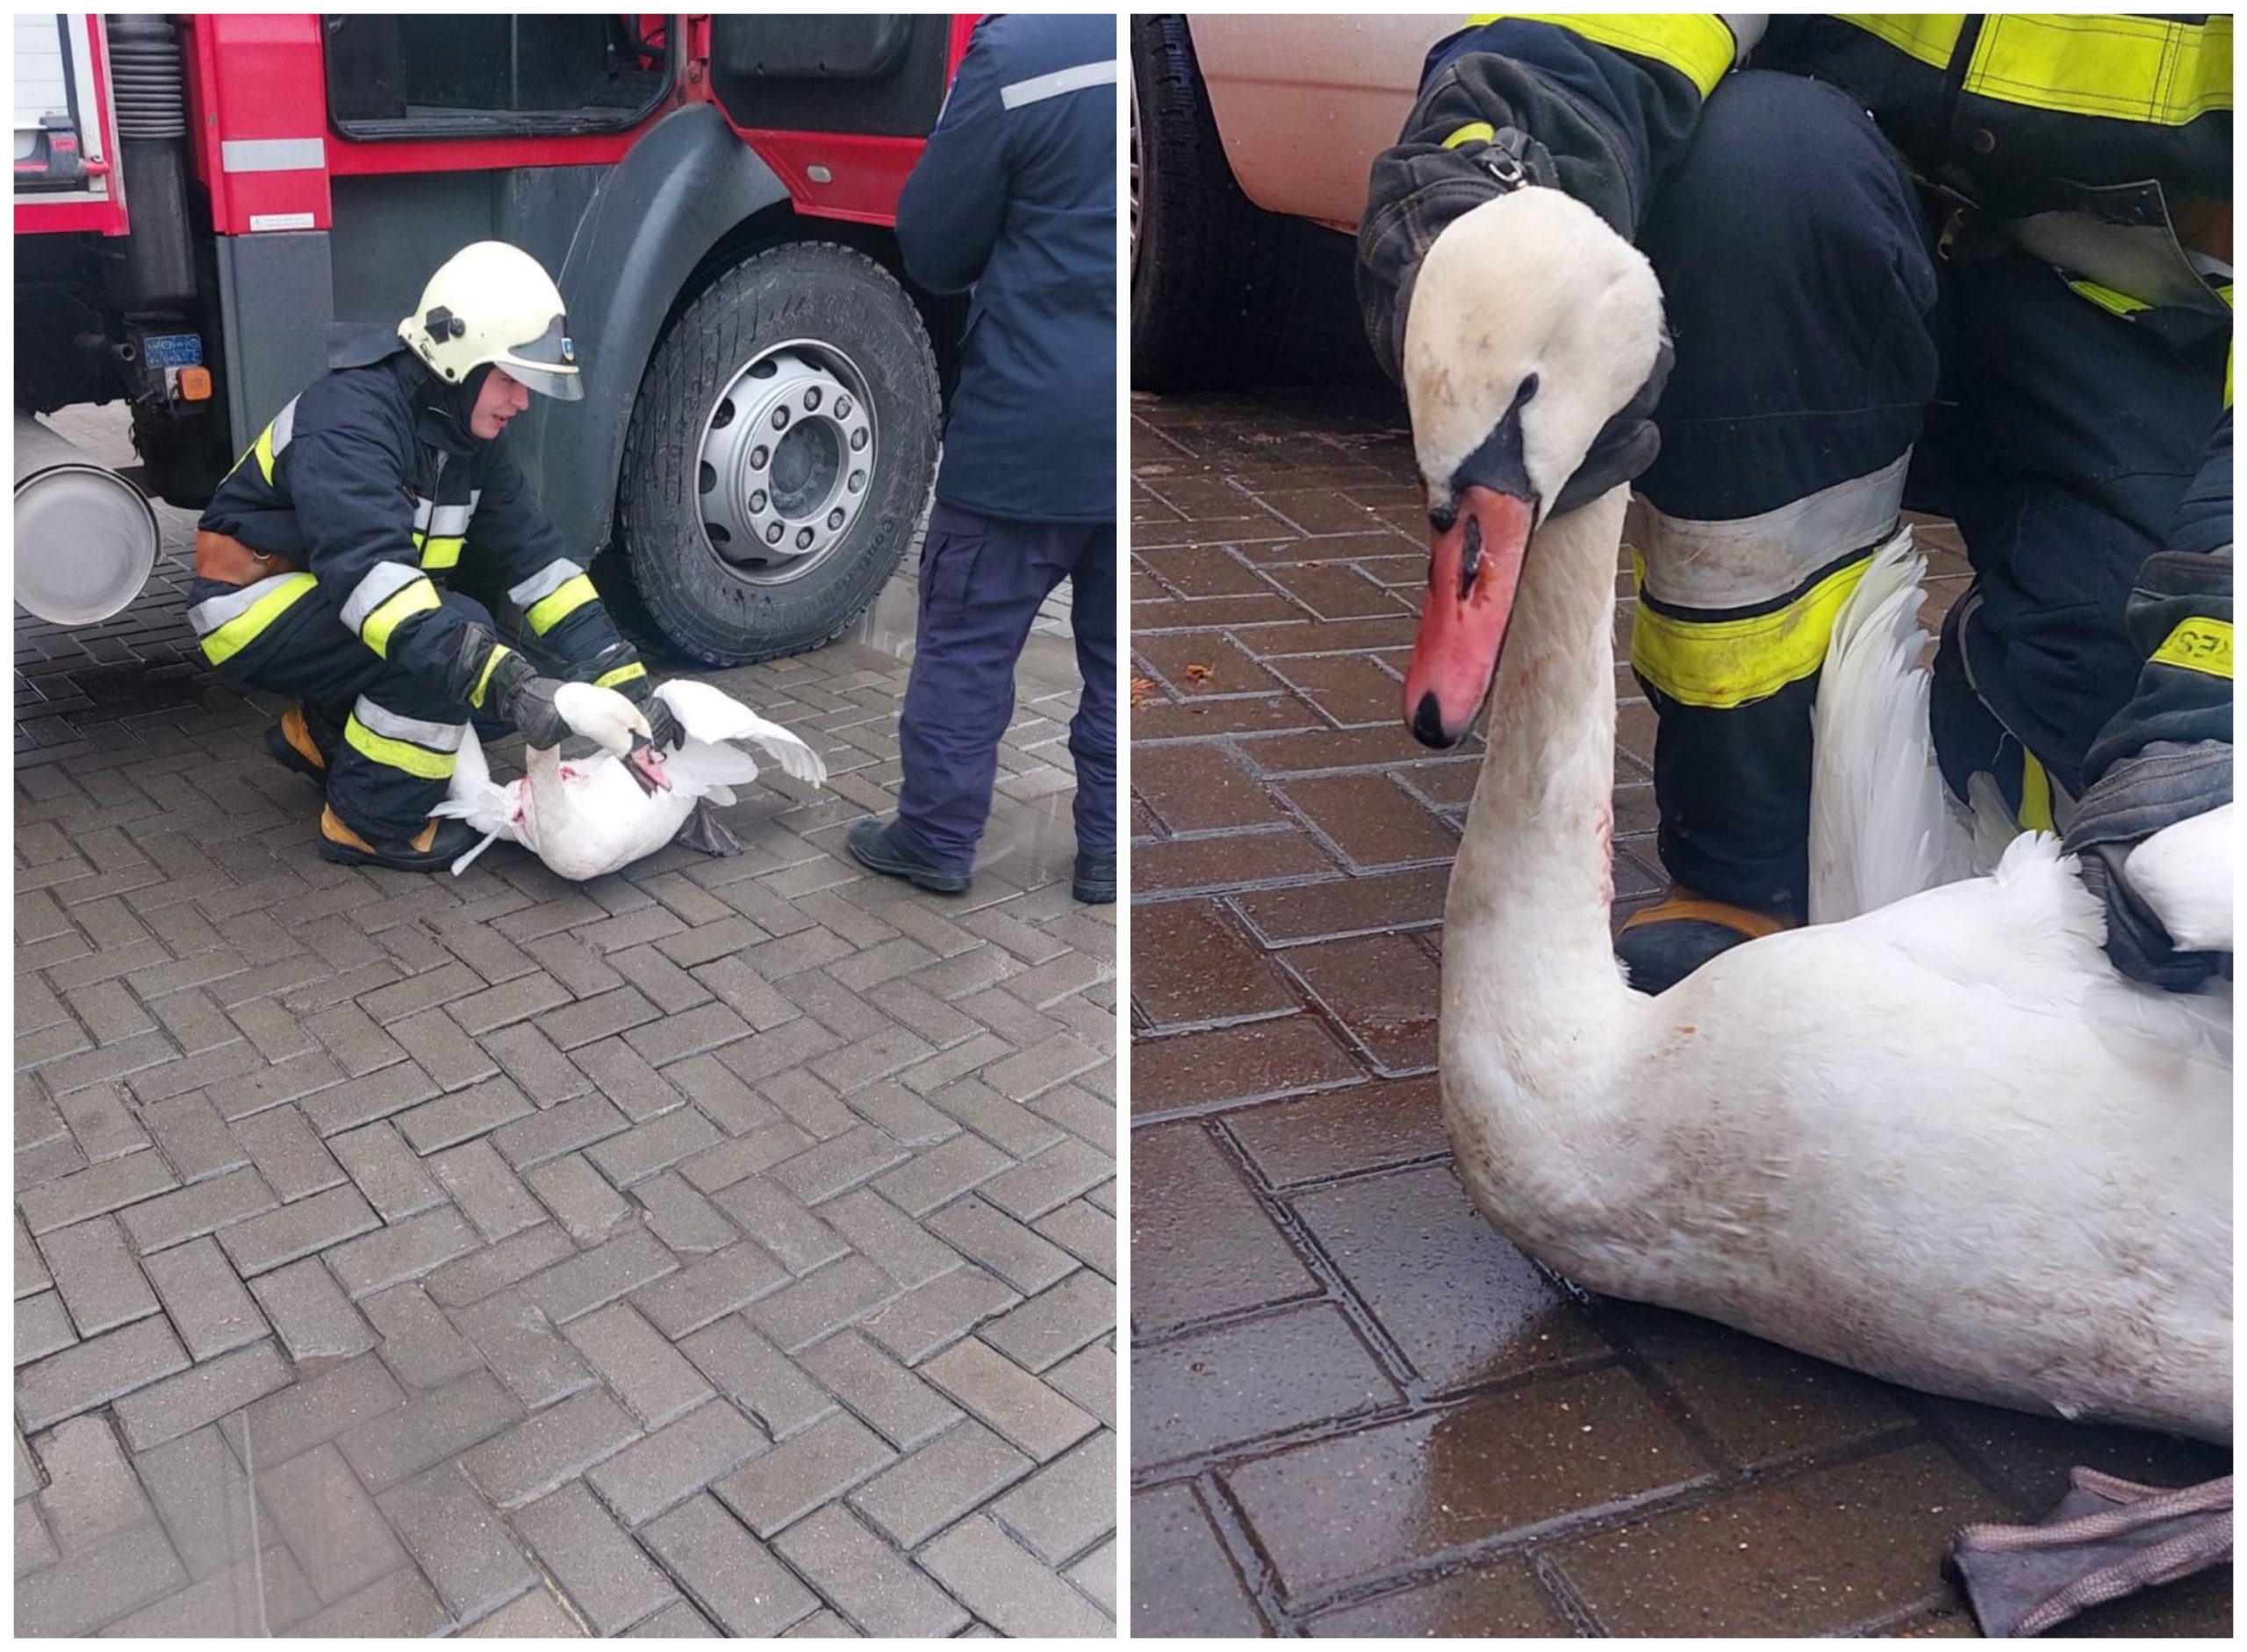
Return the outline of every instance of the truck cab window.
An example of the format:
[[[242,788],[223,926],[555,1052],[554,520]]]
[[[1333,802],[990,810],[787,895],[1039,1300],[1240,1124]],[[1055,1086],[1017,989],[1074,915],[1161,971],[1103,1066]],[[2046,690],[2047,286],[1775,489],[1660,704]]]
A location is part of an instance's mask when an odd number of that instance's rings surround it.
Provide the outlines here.
[[[327,16],[323,28],[330,118],[340,134],[359,140],[500,135],[514,133],[570,134],[621,130],[636,125],[664,96],[671,81],[664,18],[598,14],[456,16],[426,14]]]

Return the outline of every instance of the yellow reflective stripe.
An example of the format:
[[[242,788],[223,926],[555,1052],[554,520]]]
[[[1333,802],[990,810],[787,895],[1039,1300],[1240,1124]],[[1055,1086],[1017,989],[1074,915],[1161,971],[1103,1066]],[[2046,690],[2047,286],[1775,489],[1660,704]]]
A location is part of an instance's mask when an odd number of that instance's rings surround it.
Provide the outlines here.
[[[2018,824],[2026,831],[2056,832],[2057,829],[2051,804],[2050,786],[2048,773],[2039,761],[2024,748],[2022,755],[2021,803]]]
[[[252,449],[264,480],[269,486],[273,481],[275,461],[272,427],[269,423],[261,434]]]
[[[422,550],[419,564],[426,570],[448,570],[458,565],[465,540],[461,537],[442,537],[430,538],[424,542],[421,535],[415,535],[416,542]]]
[[[454,773],[456,754],[431,751],[411,743],[377,734],[362,723],[355,714],[347,719],[345,738],[348,744],[373,761],[427,780],[447,779]]]
[[[402,588],[372,612],[361,627],[360,636],[379,656],[387,658],[391,637],[398,626],[414,614],[441,607],[441,600],[433,585],[424,577]]]
[[[2186,24],[2114,14],[2047,15],[1992,13],[1985,18],[1963,85],[1964,90],[2030,107],[2173,126],[2186,124],[2206,112],[2232,108],[2232,19],[2215,16],[2204,24]]]
[[[1705,98],[1734,63],[1737,47],[1730,30],[1715,14],[1484,14],[1468,18],[1470,27],[1507,19],[1553,25],[1566,29],[1584,40],[1656,61],[1684,73]]]
[[[569,614],[585,604],[598,600],[598,593],[588,577],[581,574],[572,578],[528,610],[528,619],[534,634],[542,636]]]
[[[311,573],[287,575],[284,583],[238,616],[204,637],[201,647],[213,666],[222,664],[256,638],[280,614],[310,592],[317,582]]]
[[[2201,617],[2189,617],[2180,622],[2150,657],[2152,662],[2193,671],[2229,680],[2233,678],[2233,627],[2230,621]]]
[[[2118,316],[2127,316],[2150,307],[2148,303],[2111,288],[2083,279],[2071,279],[2068,284],[2071,289],[2082,297]]]
[[[1837,19],[1870,33],[1915,60],[1938,68],[1948,68],[1965,19],[1963,14],[1905,14],[1856,15],[1834,14]]]
[[[1442,147],[1447,149],[1456,148],[1468,142],[1480,141],[1486,142],[1495,140],[1495,130],[1490,123],[1477,121],[1462,126],[1443,140]]]
[[[623,682],[643,678],[648,675],[644,664],[635,661],[599,676],[595,680],[595,686],[613,688]]]
[[[472,706],[478,709],[483,709],[489,683],[498,663],[513,651],[505,645],[495,643],[490,650],[485,663],[477,679],[470,697]]]
[[[1791,683],[1809,678],[1820,669],[1838,611],[1870,564],[1869,557],[1827,575],[1802,596],[1775,612],[1737,620],[1691,621],[1660,613],[1641,600],[1635,612],[1631,646],[1632,664],[1648,681],[1673,699],[1688,705],[1727,709],[1770,696]]]

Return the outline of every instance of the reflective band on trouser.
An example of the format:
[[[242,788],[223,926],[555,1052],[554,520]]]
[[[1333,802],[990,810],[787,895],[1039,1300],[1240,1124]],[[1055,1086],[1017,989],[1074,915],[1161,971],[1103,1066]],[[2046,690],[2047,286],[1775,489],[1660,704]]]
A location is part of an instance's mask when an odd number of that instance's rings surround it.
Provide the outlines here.
[[[413,540],[420,553],[420,564],[424,570],[435,571],[449,570],[457,565],[465,542],[463,537],[426,537],[417,531]]]
[[[369,614],[359,630],[360,637],[382,657],[388,658],[390,641],[398,626],[417,614],[439,608],[442,600],[433,585],[418,572],[414,583],[405,587]]]
[[[1917,61],[1940,69],[1948,68],[1966,18],[1963,14],[1880,14],[1864,15],[1834,14],[1836,19],[1863,30]]]
[[[2032,108],[2169,126],[2184,126],[2204,113],[2232,108],[2232,18],[2214,16],[2201,25],[2111,14],[2071,16],[1991,13],[1984,23],[1963,85],[1966,92]]]
[[[599,676],[595,680],[595,686],[612,688],[624,682],[645,677],[648,673],[643,664],[635,661]]]
[[[2022,751],[2022,771],[2021,786],[2021,807],[2018,823],[2024,830],[2050,833],[2057,830],[2053,808],[2052,790],[2048,772],[2041,763],[2023,747]]]
[[[1509,19],[1561,26],[1587,40],[1659,62],[1683,73],[1705,97],[1735,62],[1738,54],[1733,33],[1718,14],[1483,14],[1468,18],[1470,27]]]
[[[558,591],[572,578],[585,575],[584,566],[563,557],[551,562],[529,577],[509,588],[507,593],[509,600],[527,609]]]
[[[1648,508],[1643,531],[1644,585],[1657,601],[1678,608],[1720,612],[1759,607],[1785,599],[1841,557],[1888,538],[1896,530],[1912,452],[1909,449],[1879,470],[1841,482],[1753,517],[1720,520],[1676,519]]]
[[[2230,621],[2202,617],[2191,617],[2180,621],[2150,657],[2151,661],[2230,680],[2233,677],[2233,627]]]
[[[1475,121],[1461,126],[1443,140],[1442,147],[1447,149],[1456,148],[1470,142],[1488,142],[1495,140],[1495,130],[1490,122]]]
[[[299,572],[269,578],[193,606],[188,613],[190,624],[200,638],[206,658],[214,665],[221,665],[257,638],[282,613],[308,593],[317,583],[313,575]]]
[[[599,600],[598,593],[588,577],[578,575],[569,579],[552,593],[528,608],[527,618],[535,635],[543,636],[577,609]]]
[[[454,772],[457,751],[465,736],[465,724],[444,724],[392,714],[362,695],[346,722],[345,741],[371,761],[426,780],[447,779]]]
[[[490,650],[484,665],[478,675],[470,697],[471,705],[479,710],[484,708],[490,679],[499,663],[513,651],[504,645],[495,643]]]
[[[1872,560],[1868,553],[1819,579],[1799,596],[1771,612],[1744,618],[1688,619],[1662,613],[1643,599],[1638,605],[1633,626],[1631,657],[1633,668],[1658,690],[1685,705],[1715,708],[1734,707],[1769,697],[1786,686],[1813,676],[1820,669],[1837,613]]]

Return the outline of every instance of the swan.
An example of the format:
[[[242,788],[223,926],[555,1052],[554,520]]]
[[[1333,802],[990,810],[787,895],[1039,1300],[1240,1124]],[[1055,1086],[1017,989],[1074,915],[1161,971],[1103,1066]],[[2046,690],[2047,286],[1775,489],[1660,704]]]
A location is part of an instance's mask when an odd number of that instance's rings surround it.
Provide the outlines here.
[[[682,679],[665,683],[654,692],[671,707],[687,738],[668,758],[657,752],[612,707],[562,703],[583,685],[566,685],[556,696],[566,716],[605,750],[588,760],[563,761],[559,747],[528,749],[525,777],[503,786],[494,782],[472,727],[460,751],[447,797],[434,813],[468,821],[486,837],[452,865],[456,876],[496,840],[522,844],[562,877],[580,882],[621,868],[682,837],[714,852],[731,853],[739,846],[704,805],[729,806],[736,801],[732,787],[756,780],[759,765],[731,742],[751,739],[765,749],[790,776],[818,786],[827,782],[825,764],[808,743],[709,684]],[[607,693],[637,720],[628,701]]]
[[[1525,1251],[1592,1289],[1694,1312],[1890,1382],[2063,1418],[2113,1421],[2229,1443],[2231,1433],[2231,1087],[2229,995],[2184,1000],[2124,980],[2102,953],[2103,915],[2050,837],[2016,837],[1987,875],[1969,875],[1956,823],[1912,802],[1866,816],[1877,831],[1918,831],[1908,845],[1853,844],[1832,794],[1872,774],[1918,782],[1927,765],[1924,700],[1898,635],[1917,599],[1909,556],[1894,547],[1854,620],[1855,670],[1836,674],[1819,727],[1848,729],[1821,758],[1827,913],[1853,915],[1734,947],[1657,997],[1631,991],[1610,947],[1614,585],[1626,486],[1555,520],[1540,513],[1648,376],[1661,341],[1661,292],[1647,261],[1583,206],[1554,190],[1533,187],[1490,200],[1447,226],[1421,264],[1405,327],[1403,384],[1432,526],[1431,580],[1404,686],[1404,722],[1428,743],[1455,744],[1489,700],[1491,729],[1447,896],[1439,1030],[1442,1113],[1464,1183],[1487,1220]],[[2229,942],[2229,895],[2208,891],[2229,846],[2210,822],[2139,856],[2179,887],[2162,895]],[[1916,749],[1897,735],[1917,693]]]

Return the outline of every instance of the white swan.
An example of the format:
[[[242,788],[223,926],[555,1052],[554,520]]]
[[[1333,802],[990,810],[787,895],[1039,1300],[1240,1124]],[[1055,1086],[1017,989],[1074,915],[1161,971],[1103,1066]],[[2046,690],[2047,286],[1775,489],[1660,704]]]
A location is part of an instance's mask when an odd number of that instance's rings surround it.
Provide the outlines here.
[[[1487,203],[1446,230],[1420,268],[1406,330],[1405,385],[1435,533],[1429,593],[1406,686],[1406,721],[1439,743],[1461,738],[1489,693],[1490,739],[1447,899],[1439,1045],[1444,1116],[1464,1181],[1486,1217],[1523,1248],[1596,1290],[1691,1311],[1897,1383],[2072,1419],[2101,1419],[2228,1441],[2231,1432],[2231,1088],[2229,997],[2182,1002],[2123,981],[2100,952],[2103,916],[2049,837],[2015,841],[1993,875],[1947,883],[1851,919],[1776,935],[1725,952],[1658,998],[1630,991],[1610,950],[1614,577],[1626,489],[1549,522],[1535,515],[1646,377],[1657,349],[1661,294],[1646,262],[1585,208],[1552,190],[1531,189]]]
[[[485,834],[484,840],[453,864],[457,875],[495,840],[522,844],[560,876],[580,882],[617,870],[670,844],[697,815],[700,845],[732,853],[731,837],[701,809],[704,803],[729,807],[737,800],[732,787],[756,780],[759,765],[734,741],[754,740],[797,779],[824,786],[825,764],[807,743],[708,684],[678,679],[656,689],[687,734],[682,746],[664,758],[643,746],[635,751],[629,726],[587,700],[564,712],[607,750],[588,760],[564,762],[558,747],[528,751],[525,777],[503,786],[494,782],[472,728],[463,745],[446,800],[434,813],[463,819]],[[614,700],[638,720],[639,715],[621,695],[573,683],[561,689],[557,701],[581,689]]]

